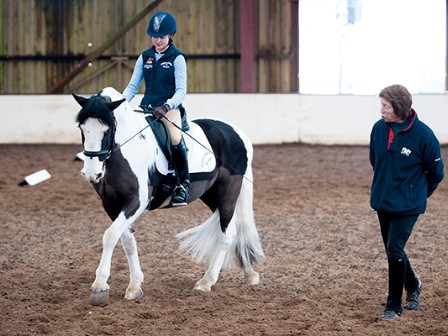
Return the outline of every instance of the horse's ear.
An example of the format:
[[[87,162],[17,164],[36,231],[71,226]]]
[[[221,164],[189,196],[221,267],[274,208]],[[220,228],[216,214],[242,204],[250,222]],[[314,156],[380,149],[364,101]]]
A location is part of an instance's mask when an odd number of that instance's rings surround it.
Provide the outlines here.
[[[83,97],[75,94],[76,93],[72,93],[72,94],[74,98],[78,103],[82,107],[84,107],[89,99]]]
[[[117,101],[111,102],[106,103],[106,104],[111,110],[112,111],[114,110],[119,106],[125,101],[127,100],[124,98],[122,99]]]

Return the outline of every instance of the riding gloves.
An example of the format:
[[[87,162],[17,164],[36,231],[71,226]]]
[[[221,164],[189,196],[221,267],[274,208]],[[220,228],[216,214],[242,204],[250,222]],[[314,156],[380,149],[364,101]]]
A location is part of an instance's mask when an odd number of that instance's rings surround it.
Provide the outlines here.
[[[157,119],[159,119],[163,118],[170,109],[170,108],[168,104],[164,104],[164,105],[154,108],[153,112],[153,116]]]

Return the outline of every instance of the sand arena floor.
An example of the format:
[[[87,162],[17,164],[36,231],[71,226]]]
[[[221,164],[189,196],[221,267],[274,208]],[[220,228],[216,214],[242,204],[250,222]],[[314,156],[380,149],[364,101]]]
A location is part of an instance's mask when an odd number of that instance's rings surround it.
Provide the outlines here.
[[[254,165],[255,193],[254,206],[256,219],[266,256],[266,263],[258,268],[262,282],[254,288],[244,284],[241,270],[223,270],[217,284],[210,293],[192,291],[194,284],[203,274],[204,268],[196,264],[180,249],[175,234],[202,222],[210,213],[200,201],[181,209],[161,210],[144,213],[135,226],[142,267],[145,274],[144,295],[138,302],[123,299],[129,276],[127,262],[120,246],[115,250],[110,281],[110,304],[104,307],[94,307],[89,304],[90,287],[100,258],[102,234],[110,223],[93,188],[79,176],[82,162],[72,160],[81,147],[74,145],[0,145],[0,311],[0,335],[289,335],[448,335],[448,177],[429,201],[427,213],[421,217],[407,246],[408,255],[424,283],[419,311],[406,312],[399,321],[383,322],[376,319],[383,311],[387,288],[387,265],[375,215],[368,203],[371,178],[367,147],[289,145],[255,146]],[[47,169],[53,178],[33,187],[17,185],[23,177],[41,169]],[[443,147],[443,155],[447,163],[448,147]]]

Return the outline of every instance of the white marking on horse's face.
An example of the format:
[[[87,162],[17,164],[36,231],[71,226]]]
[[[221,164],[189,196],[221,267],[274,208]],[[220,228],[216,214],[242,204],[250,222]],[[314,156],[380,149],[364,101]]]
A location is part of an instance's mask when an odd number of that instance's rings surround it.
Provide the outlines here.
[[[102,150],[101,145],[105,133],[109,128],[109,127],[99,122],[99,120],[94,118],[88,118],[84,124],[80,125],[80,128],[83,133],[84,137],[84,150],[93,152]],[[98,157],[87,157],[84,161],[84,165],[81,171],[81,175],[88,181],[94,183],[98,183],[104,177],[105,171],[105,167],[104,162],[100,161]]]

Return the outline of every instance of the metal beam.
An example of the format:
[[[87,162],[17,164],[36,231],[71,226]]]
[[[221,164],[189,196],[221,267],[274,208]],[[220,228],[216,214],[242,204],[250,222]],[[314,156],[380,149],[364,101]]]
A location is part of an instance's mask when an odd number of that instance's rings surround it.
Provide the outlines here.
[[[240,47],[241,51],[240,74],[240,92],[247,93],[255,92],[255,81],[254,75],[255,71],[254,67],[256,54],[256,11],[255,0],[240,0]]]
[[[102,45],[95,50],[88,54],[86,58],[78,64],[67,74],[57,83],[46,92],[52,94],[61,92],[62,88],[87,67],[89,63],[90,63],[97,58],[120,38],[137,23],[147,14],[161,3],[164,0],[153,0],[141,11],[134,16],[115,33],[110,36]]]
[[[290,62],[291,60],[291,92],[299,92],[299,0],[291,0],[291,57]]]

